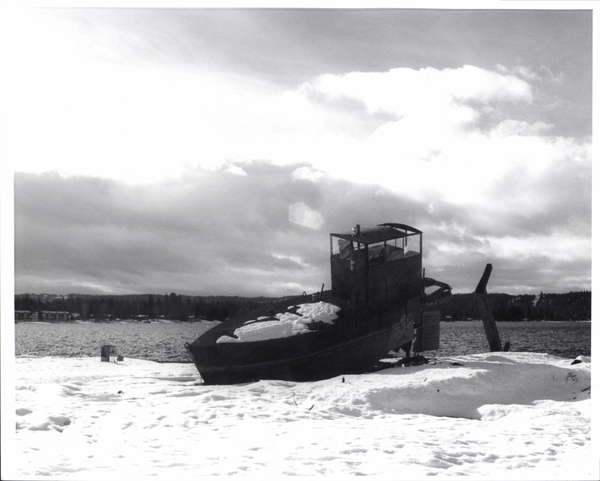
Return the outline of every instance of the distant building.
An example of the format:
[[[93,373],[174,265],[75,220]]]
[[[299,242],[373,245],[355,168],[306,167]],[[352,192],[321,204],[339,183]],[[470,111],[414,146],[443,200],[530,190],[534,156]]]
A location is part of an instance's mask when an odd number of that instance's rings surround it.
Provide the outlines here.
[[[40,311],[42,310],[34,312],[31,316],[31,321],[56,322],[64,322],[70,320],[70,313],[67,311]]]
[[[31,319],[31,312],[27,310],[15,310],[15,318],[14,316],[15,321],[30,321]]]

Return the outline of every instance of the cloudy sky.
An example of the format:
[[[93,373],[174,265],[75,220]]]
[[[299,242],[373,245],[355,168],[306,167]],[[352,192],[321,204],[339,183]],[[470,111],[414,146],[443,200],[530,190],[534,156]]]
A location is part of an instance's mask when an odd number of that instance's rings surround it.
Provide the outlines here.
[[[424,231],[424,265],[427,275],[452,284],[455,292],[472,292],[487,262],[495,266],[488,291],[514,293],[562,292],[591,289],[592,10],[588,10],[226,9],[54,9],[16,9],[5,15],[3,64],[7,73],[2,100],[2,162],[14,168],[15,292],[126,294],[172,292],[197,295],[284,295],[329,288],[329,233],[349,230],[352,226],[396,221]]]

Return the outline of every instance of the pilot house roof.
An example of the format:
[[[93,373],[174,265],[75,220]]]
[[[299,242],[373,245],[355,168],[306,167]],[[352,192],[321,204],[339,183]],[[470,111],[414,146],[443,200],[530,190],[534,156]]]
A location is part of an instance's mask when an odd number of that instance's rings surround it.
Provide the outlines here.
[[[369,244],[407,237],[419,234],[423,233],[422,232],[410,226],[402,224],[391,223],[368,227],[359,227],[359,233],[349,232],[351,233],[333,233],[330,235],[343,239],[364,244]]]

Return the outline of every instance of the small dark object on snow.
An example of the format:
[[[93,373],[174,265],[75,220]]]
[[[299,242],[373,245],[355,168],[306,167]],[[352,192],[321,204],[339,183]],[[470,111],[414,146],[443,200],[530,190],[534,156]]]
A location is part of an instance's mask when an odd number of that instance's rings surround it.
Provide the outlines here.
[[[123,356],[119,355],[118,357],[117,355],[117,361],[122,361],[124,360]]]
[[[345,379],[346,378],[342,377],[342,383],[345,383]]]
[[[110,362],[112,357],[116,356],[115,355],[115,346],[111,345],[103,345],[101,348],[101,361],[104,362]]]
[[[572,365],[581,363],[583,362],[579,359],[575,359],[571,364]]]
[[[120,392],[119,390],[117,394],[123,394],[123,391],[120,390]]]

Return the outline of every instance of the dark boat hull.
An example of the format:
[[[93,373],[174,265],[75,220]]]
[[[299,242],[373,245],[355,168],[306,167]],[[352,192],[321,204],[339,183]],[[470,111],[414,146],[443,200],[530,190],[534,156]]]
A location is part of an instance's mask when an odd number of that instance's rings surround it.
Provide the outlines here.
[[[231,342],[217,343],[216,339],[227,327],[227,323],[210,331],[192,343],[185,345],[205,384],[230,384],[269,379],[296,381],[315,381],[346,374],[366,372],[376,362],[414,337],[413,319],[407,302],[385,310],[346,314],[342,314],[334,326],[314,332],[283,338],[252,342]]]

